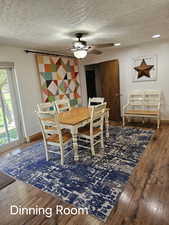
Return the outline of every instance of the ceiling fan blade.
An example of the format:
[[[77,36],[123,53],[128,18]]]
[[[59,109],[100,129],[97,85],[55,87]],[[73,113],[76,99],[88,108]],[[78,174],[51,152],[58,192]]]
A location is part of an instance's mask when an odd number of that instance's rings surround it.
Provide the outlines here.
[[[109,47],[113,47],[114,45],[114,43],[106,43],[104,44],[99,44],[93,45],[97,48],[102,48]]]
[[[98,55],[102,54],[102,52],[98,50],[94,49],[91,50],[87,53],[89,54],[93,54]]]
[[[88,54],[94,54],[99,55],[103,53],[101,51],[96,49],[91,49],[93,50],[88,51]]]

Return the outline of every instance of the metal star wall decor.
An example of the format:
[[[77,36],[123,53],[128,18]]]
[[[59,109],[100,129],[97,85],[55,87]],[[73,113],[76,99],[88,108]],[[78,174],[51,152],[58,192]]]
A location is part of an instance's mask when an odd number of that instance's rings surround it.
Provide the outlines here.
[[[137,79],[141,78],[141,77],[145,76],[149,78],[151,77],[150,74],[150,70],[155,66],[153,65],[147,65],[145,61],[145,59],[143,59],[140,65],[141,66],[134,67],[134,69],[138,72],[138,76]]]

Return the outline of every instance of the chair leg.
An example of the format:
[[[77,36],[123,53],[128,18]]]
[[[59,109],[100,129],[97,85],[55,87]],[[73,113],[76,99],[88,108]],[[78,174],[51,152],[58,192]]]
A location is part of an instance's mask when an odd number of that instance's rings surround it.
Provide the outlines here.
[[[160,118],[158,118],[157,121],[157,129],[159,129],[160,125]]]
[[[61,165],[65,164],[64,163],[64,146],[62,145],[60,146],[61,158]]]
[[[145,124],[145,118],[142,118],[142,124]]]
[[[101,133],[101,148],[104,148],[104,143],[103,130]]]
[[[45,142],[44,141],[45,153],[46,157],[46,161],[48,161],[49,160],[48,153],[47,143]]]
[[[90,138],[91,150],[92,156],[95,156],[94,143],[94,142],[93,138]]]
[[[123,116],[123,128],[125,125],[125,116]]]
[[[109,138],[109,111],[107,111],[105,116],[105,120],[106,134],[106,138]]]

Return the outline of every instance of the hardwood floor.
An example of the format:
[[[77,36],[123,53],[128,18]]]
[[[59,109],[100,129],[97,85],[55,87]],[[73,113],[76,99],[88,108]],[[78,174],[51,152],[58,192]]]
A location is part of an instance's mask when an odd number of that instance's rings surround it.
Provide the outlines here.
[[[148,146],[141,158],[140,161],[130,177],[127,185],[126,185],[117,205],[112,211],[105,225],[169,225],[169,137],[169,125],[162,125],[160,129],[156,133],[155,137]],[[89,215],[70,216],[62,215],[53,215],[50,219],[42,215],[38,216],[21,216],[17,215],[13,216],[9,214],[10,205],[13,204],[24,207],[34,207],[37,205],[40,207],[50,207],[54,209],[57,205],[63,205],[63,207],[73,207],[58,198],[54,197],[20,181],[16,181],[0,191],[0,224],[3,225],[67,225],[103,225],[104,223]]]
[[[4,174],[0,172],[0,190],[4,188],[10,184],[16,181],[15,180],[15,179],[12,178],[7,175]]]

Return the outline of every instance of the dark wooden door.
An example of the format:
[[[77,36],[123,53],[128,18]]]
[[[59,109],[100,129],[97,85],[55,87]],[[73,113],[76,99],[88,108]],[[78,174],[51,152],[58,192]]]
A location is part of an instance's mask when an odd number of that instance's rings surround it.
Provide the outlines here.
[[[118,60],[111,60],[113,61],[102,62],[104,63],[99,63],[98,66],[101,82],[102,91],[102,95],[107,103],[107,107],[111,108],[110,109],[110,119],[114,121],[119,121],[121,120],[120,107],[120,93],[119,74],[119,65]]]

